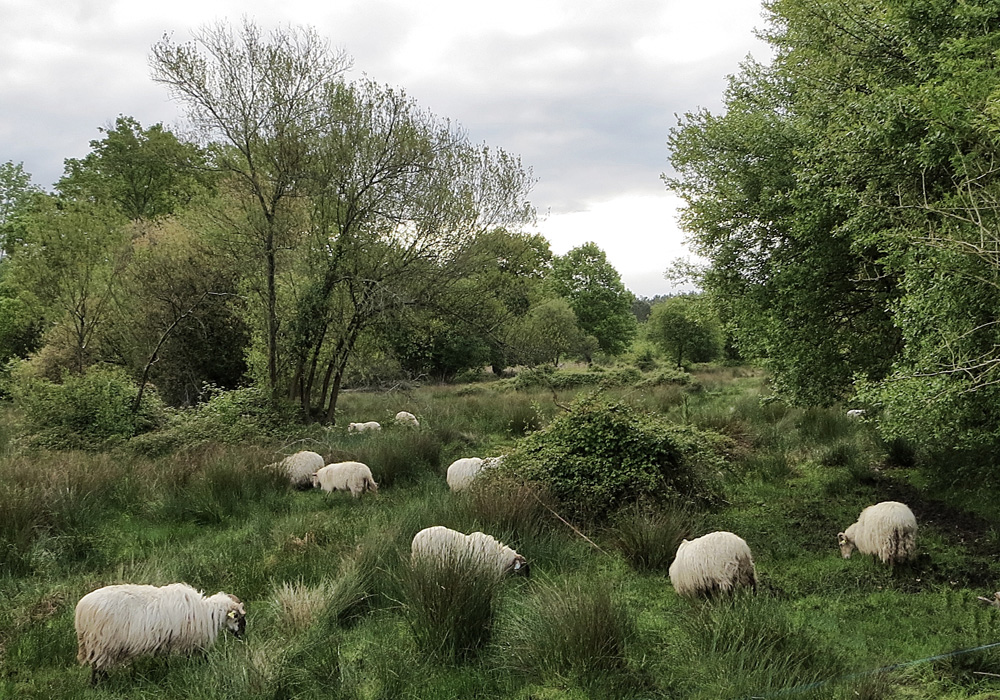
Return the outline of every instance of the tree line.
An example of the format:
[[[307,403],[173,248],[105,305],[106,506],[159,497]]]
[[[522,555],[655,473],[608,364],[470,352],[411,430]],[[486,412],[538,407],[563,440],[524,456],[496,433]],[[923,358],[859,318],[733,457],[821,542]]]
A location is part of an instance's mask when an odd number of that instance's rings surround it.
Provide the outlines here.
[[[674,172],[666,183],[687,202],[683,218],[697,252],[710,261],[699,277],[744,356],[764,358],[782,394],[800,404],[825,405],[840,401],[875,409],[883,436],[935,449],[981,450],[1000,440],[1000,208],[1000,136],[996,85],[1000,82],[1000,6],[984,0],[767,0],[767,26],[761,33],[774,52],[768,65],[748,59],[729,80],[722,115],[702,110],[684,115],[669,137]]]
[[[533,181],[530,169],[505,150],[472,142],[456,124],[425,111],[402,91],[367,79],[347,80],[350,58],[335,51],[311,28],[290,27],[267,33],[248,21],[236,28],[221,23],[202,28],[188,44],[165,37],[150,50],[151,75],[185,108],[185,139],[159,124],[146,127],[124,114],[102,130],[84,159],[66,159],[64,174],[50,193],[35,185],[21,164],[0,164],[0,357],[12,382],[26,376],[54,382],[109,364],[125,368],[143,393],[152,384],[168,404],[191,404],[209,387],[229,388],[248,383],[265,388],[272,400],[293,402],[313,419],[335,422],[338,397],[345,384],[389,375],[447,377],[489,364],[497,373],[514,364],[535,365],[571,356],[617,355],[629,347],[638,327],[630,309],[634,300],[598,246],[588,243],[557,257],[543,237],[526,231],[536,216],[528,198]]]

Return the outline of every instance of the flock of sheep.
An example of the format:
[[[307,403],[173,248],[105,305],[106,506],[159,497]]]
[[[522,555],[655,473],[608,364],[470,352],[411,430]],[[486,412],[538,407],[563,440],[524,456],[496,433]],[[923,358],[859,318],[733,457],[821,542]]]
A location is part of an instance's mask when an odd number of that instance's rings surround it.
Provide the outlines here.
[[[129,584],[107,586],[88,593],[76,605],[75,618],[79,663],[92,668],[92,684],[107,675],[108,669],[141,656],[163,653],[203,653],[212,646],[223,627],[238,637],[245,631],[246,610],[238,597],[222,592],[209,597],[181,582],[161,587]],[[717,531],[680,544],[667,574],[676,593],[690,599],[757,585],[753,554],[745,541],[733,532]],[[854,549],[876,557],[890,566],[913,559],[916,549],[917,521],[907,505],[889,500],[863,509],[857,521],[837,536],[843,558],[849,558]],[[411,542],[411,561],[445,562],[462,560],[500,575],[513,574],[528,576],[531,569],[525,557],[488,534],[476,532],[467,535],[440,525],[418,531]],[[277,463],[294,487],[310,486],[327,491],[350,491],[355,498],[378,489],[368,465],[352,461],[325,465],[322,455],[303,450]],[[478,457],[458,459],[447,470],[447,483],[452,492],[466,489],[482,471],[501,464],[503,456],[483,459]],[[349,424],[349,433],[382,429],[375,421]],[[398,423],[418,427],[417,418],[403,410],[395,417]]]

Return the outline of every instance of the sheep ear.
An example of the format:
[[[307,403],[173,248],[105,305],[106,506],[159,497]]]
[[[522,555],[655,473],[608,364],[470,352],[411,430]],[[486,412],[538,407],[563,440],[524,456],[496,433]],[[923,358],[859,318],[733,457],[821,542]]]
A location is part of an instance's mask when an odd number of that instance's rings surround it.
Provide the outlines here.
[[[518,560],[514,563],[513,571],[518,571],[520,570],[522,566],[522,562]]]
[[[845,532],[841,532],[837,534],[838,540],[838,544],[842,545],[847,543],[847,538]]]
[[[230,610],[227,614],[227,618],[231,619],[231,620],[236,618],[236,614],[237,614],[235,610]]]

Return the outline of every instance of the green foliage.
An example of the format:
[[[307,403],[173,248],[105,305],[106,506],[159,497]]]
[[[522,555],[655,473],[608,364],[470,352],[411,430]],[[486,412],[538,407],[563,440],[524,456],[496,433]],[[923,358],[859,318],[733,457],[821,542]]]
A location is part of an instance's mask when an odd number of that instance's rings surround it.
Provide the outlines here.
[[[576,313],[565,299],[558,298],[547,300],[531,308],[521,321],[514,340],[518,363],[532,367],[546,363],[558,364],[560,358],[566,355],[580,355],[589,350],[585,335],[581,330]]]
[[[153,430],[162,424],[165,418],[162,404],[152,391],[145,392],[137,411],[134,405],[139,389],[123,370],[114,367],[94,366],[81,375],[64,375],[62,383],[56,383],[22,372],[13,384],[12,391],[15,403],[24,416],[25,428],[34,444],[53,448],[97,450],[126,441],[134,436]]]
[[[550,280],[551,287],[556,294],[568,300],[584,332],[596,338],[601,351],[611,355],[619,355],[627,349],[636,333],[637,325],[631,309],[634,296],[624,287],[619,274],[607,260],[606,253],[591,242],[570,250],[566,255],[554,259]]]
[[[91,152],[83,159],[66,159],[65,174],[55,186],[64,197],[111,202],[130,220],[158,218],[172,213],[209,187],[212,171],[206,167],[206,156],[196,145],[182,142],[171,132],[158,123],[146,129],[133,117],[118,115],[113,127],[102,127],[103,139],[90,141]]]
[[[710,466],[715,461],[707,434],[694,428],[677,426],[655,415],[639,412],[628,405],[593,394],[574,401],[567,413],[559,416],[543,429],[524,438],[500,469],[514,473],[524,479],[543,483],[573,516],[591,520],[599,519],[628,503],[641,499],[659,501],[675,495],[690,501],[701,501],[714,495]]]
[[[691,362],[708,362],[714,360],[720,355],[722,347],[722,334],[721,327],[715,314],[703,296],[686,295],[674,297],[663,300],[652,307],[651,315],[646,325],[646,338],[655,343],[670,356],[676,359],[676,366],[681,367],[685,359]]]

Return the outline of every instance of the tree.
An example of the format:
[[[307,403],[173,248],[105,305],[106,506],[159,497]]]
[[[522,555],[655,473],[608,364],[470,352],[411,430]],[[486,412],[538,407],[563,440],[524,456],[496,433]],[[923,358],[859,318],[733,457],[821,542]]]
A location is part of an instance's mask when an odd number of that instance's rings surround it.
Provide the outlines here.
[[[206,166],[205,155],[197,146],[179,141],[175,135],[158,123],[145,130],[133,117],[118,116],[113,127],[99,128],[105,137],[90,142],[91,152],[82,159],[66,159],[64,175],[56,185],[57,190],[65,197],[113,203],[127,219],[155,219],[172,213],[208,187],[211,178]]]
[[[716,317],[703,296],[684,295],[666,299],[653,306],[646,328],[647,338],[666,352],[676,357],[677,366],[681,367],[685,358],[694,362],[708,362],[718,357],[721,349],[721,328]]]
[[[532,308],[522,321],[518,329],[519,345],[518,357],[521,364],[532,367],[548,362],[557,365],[561,357],[571,353],[589,350],[588,337],[580,328],[576,315],[568,301],[562,298],[553,298],[545,301]]]
[[[596,338],[602,351],[612,355],[619,354],[628,348],[637,330],[636,321],[631,309],[634,297],[624,286],[617,271],[607,260],[606,255],[597,245],[591,242],[570,250],[566,255],[557,257],[554,261],[550,279],[553,292],[567,300],[575,313],[584,332]]]
[[[202,28],[191,43],[179,45],[166,36],[152,48],[151,61],[154,80],[168,86],[174,97],[185,105],[189,118],[208,143],[226,144],[214,151],[214,163],[226,174],[235,194],[242,198],[245,208],[242,219],[233,222],[241,247],[248,248],[254,264],[262,264],[255,291],[263,298],[267,355],[267,380],[273,397],[279,392],[279,326],[277,279],[279,272],[279,252],[298,232],[294,202],[312,174],[309,142],[328,129],[327,92],[350,63],[345,54],[332,52],[312,28],[279,29],[268,36],[246,19],[237,35],[223,23]]]
[[[0,260],[10,252],[10,248],[15,244],[15,237],[16,226],[20,218],[28,212],[34,199],[41,192],[39,188],[31,183],[31,175],[24,170],[22,162],[17,164],[9,161],[0,165]]]

